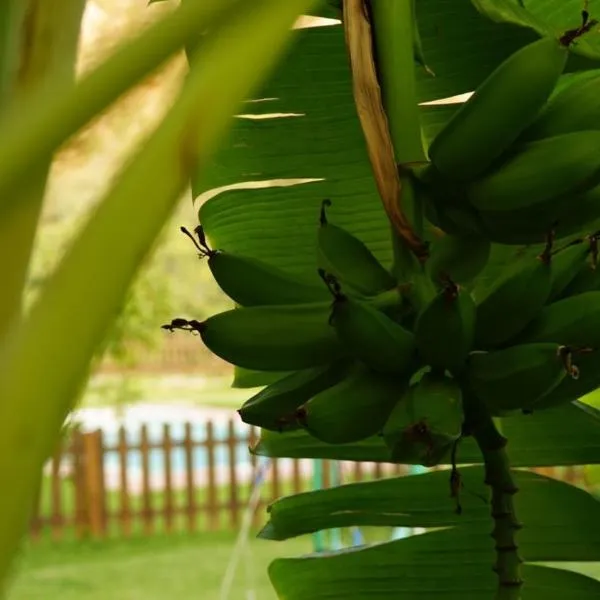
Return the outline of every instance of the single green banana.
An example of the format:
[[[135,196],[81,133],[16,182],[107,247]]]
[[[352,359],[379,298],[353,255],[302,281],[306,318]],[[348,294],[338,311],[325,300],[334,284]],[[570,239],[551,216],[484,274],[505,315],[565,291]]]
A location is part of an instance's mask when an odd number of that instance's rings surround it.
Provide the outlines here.
[[[567,210],[574,195],[587,192],[600,183],[600,131],[586,131],[565,134],[528,143],[516,148],[507,159],[501,162],[477,180],[473,181],[467,186],[466,194],[469,201],[478,211],[499,212],[538,207],[547,208],[548,204],[554,203],[557,210]]]
[[[346,378],[336,385],[316,395],[297,410],[296,417],[299,423],[314,437],[326,443],[339,444],[355,442],[373,436],[380,432],[394,406],[398,402],[407,386],[407,381],[374,372],[363,366],[357,366]]]
[[[527,141],[532,141],[567,133],[600,128],[600,77],[596,72],[592,78],[588,75],[574,79],[572,83],[565,86],[549,100],[533,122],[520,136],[520,140]]]
[[[600,291],[589,291],[578,295],[559,300],[543,308],[536,317],[522,333],[519,337],[519,341],[536,342],[552,342],[577,347],[600,347]]]
[[[574,235],[583,235],[600,229],[600,185],[586,192],[573,196],[566,205],[552,201],[529,208],[519,209],[512,211],[479,211],[479,218],[486,236],[494,243],[507,244],[533,244],[538,243],[552,230],[556,241]]]
[[[439,281],[447,278],[460,285],[469,284],[485,267],[489,258],[491,247],[490,241],[484,237],[471,235],[456,235],[448,234],[430,243],[430,255],[426,263],[426,270],[433,281]]]
[[[566,246],[555,252],[552,257],[552,268],[551,287],[547,302],[550,303],[561,297],[565,289],[572,281],[585,263],[586,259],[590,253],[591,249],[589,240],[584,238],[579,238],[572,241]]]
[[[219,357],[232,364],[261,371],[292,371],[324,365],[345,356],[346,352],[328,322],[331,302],[298,305],[259,306],[233,309],[212,316],[202,322],[175,319],[170,325],[164,325],[165,329],[185,329],[198,332],[207,348]]]
[[[555,343],[528,343],[512,346],[505,349],[488,352],[474,352],[470,355],[466,372],[468,384],[477,397],[486,403],[493,415],[500,416],[533,404],[545,394],[556,388],[567,375],[576,377],[576,368],[570,363],[571,352],[568,348]]]
[[[350,367],[350,362],[346,360],[340,360],[331,364],[295,372],[271,384],[247,400],[237,412],[245,423],[274,431],[281,431],[299,428],[295,418],[295,412],[297,408],[317,394],[337,384],[348,374]]]
[[[499,156],[505,152],[528,125],[532,122],[551,94],[566,64],[568,51],[557,39],[545,37],[523,47],[509,57],[491,73],[464,105],[457,111],[433,141],[429,150],[430,159],[440,173],[449,178],[461,181],[471,181],[485,172]]]
[[[374,371],[396,375],[403,375],[413,366],[415,355],[415,343],[413,334],[380,311],[366,303],[349,297],[337,291],[333,304],[330,321],[342,345],[347,351]]]
[[[447,369],[453,373],[461,372],[469,353],[473,348],[475,328],[476,306],[469,292],[465,288],[460,288],[451,282],[447,282],[444,287],[419,315],[414,327],[416,345],[421,358],[425,363],[435,368],[443,370]]]
[[[331,205],[330,200],[325,200],[322,205],[320,223],[318,234],[318,262],[320,267],[357,292],[366,296],[371,296],[391,289],[396,286],[396,282],[392,275],[385,269],[362,241],[344,229],[328,222],[326,214],[326,207]]]
[[[600,268],[593,268],[587,263],[582,269],[578,271],[573,279],[563,292],[558,299],[562,300],[570,297],[574,297],[587,292],[598,291],[600,290]]]
[[[577,234],[594,232],[600,229],[600,186],[597,186],[592,189],[582,194],[574,196],[568,206],[563,209],[557,217],[557,222],[555,228],[557,237]]]
[[[581,265],[573,278],[561,293],[560,299],[579,295],[585,292],[596,291],[600,290],[600,268],[598,268],[599,242],[599,236],[595,234],[590,237],[590,260]]]
[[[566,207],[552,202],[545,203],[536,207],[511,211],[479,211],[479,218],[486,236],[491,242],[508,245],[539,244],[552,230],[555,240],[560,240],[575,235],[583,235],[600,229],[600,187],[596,187],[588,192],[574,196]]]
[[[594,351],[578,353],[574,359],[579,372],[578,377],[565,377],[560,384],[534,402],[526,405],[525,409],[529,411],[534,411],[548,409],[577,400],[596,390],[600,387],[600,351],[594,349]]]
[[[464,418],[461,388],[455,380],[435,372],[430,372],[423,375],[419,382],[411,385],[394,408],[384,426],[382,433],[385,443],[391,449],[392,460],[405,462],[409,460],[425,466],[434,466],[446,455],[449,449],[461,436]]]
[[[201,257],[206,257],[208,265],[215,280],[223,292],[236,303],[242,306],[297,304],[324,301],[328,298],[327,290],[316,282],[312,284],[258,259],[237,254],[209,248],[201,226],[195,228],[198,239],[198,243],[184,227],[180,228],[194,243]]]
[[[496,282],[485,290],[477,300],[477,306],[475,332],[475,348],[486,349],[496,347],[508,341],[521,332],[538,313],[547,301],[550,292],[552,279],[549,246],[538,257],[525,256],[514,264],[509,265]]]

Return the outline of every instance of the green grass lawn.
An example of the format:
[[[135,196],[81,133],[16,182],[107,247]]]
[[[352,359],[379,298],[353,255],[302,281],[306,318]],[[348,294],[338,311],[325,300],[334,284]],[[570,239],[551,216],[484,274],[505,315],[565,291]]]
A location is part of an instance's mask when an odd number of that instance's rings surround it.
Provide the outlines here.
[[[17,567],[13,585],[6,600],[163,600],[167,598],[214,600],[219,599],[219,589],[234,547],[235,538],[233,533],[162,536],[117,541],[53,544],[48,541],[31,545],[24,553]],[[267,565],[278,556],[303,554],[312,550],[310,537],[282,543],[259,540],[250,537],[247,553],[239,563],[230,596],[231,600],[245,600],[248,586],[254,587],[256,600],[276,600],[267,576]]]
[[[231,377],[210,377],[186,375],[153,375],[144,374],[128,375],[126,379],[116,374],[102,374],[91,379],[82,400],[82,407],[93,407],[114,406],[120,402],[133,403],[138,402],[168,404],[177,404],[230,409],[234,418],[234,410],[240,407],[242,403],[257,391],[252,389],[231,389]]]
[[[195,535],[177,535],[98,542],[53,544],[49,542],[36,543],[27,548],[17,565],[13,585],[6,600],[163,600],[167,598],[217,600],[224,575],[233,552],[235,537],[233,533],[203,533]],[[305,537],[280,543],[255,539],[252,535],[248,541],[247,552],[238,563],[229,597],[232,600],[246,600],[248,590],[254,590],[256,600],[277,600],[268,580],[267,567],[276,557],[300,555],[312,551],[312,539]],[[590,576],[600,578],[600,563],[570,563],[569,568]],[[367,540],[385,539],[389,532],[388,528],[381,528],[376,532],[369,529],[366,533]]]

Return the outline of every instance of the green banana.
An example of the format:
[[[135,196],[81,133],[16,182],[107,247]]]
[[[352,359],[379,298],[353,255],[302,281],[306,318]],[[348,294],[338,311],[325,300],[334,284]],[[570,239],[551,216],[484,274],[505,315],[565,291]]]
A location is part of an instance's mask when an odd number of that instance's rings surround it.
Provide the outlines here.
[[[331,302],[298,305],[259,306],[233,309],[212,316],[202,322],[175,319],[170,325],[164,325],[165,329],[185,329],[198,332],[207,348],[221,358],[232,364],[261,371],[293,371],[327,364],[346,355],[335,333],[328,323]]]
[[[430,243],[430,255],[426,263],[426,270],[433,281],[438,281],[447,278],[460,285],[465,285],[471,282],[485,267],[489,259],[491,244],[489,240],[481,236],[448,234]]]
[[[547,212],[537,209],[524,209],[513,211],[479,211],[479,216],[484,234],[492,243],[507,245],[526,245],[542,243],[550,231],[555,231],[556,217],[557,209],[555,205]],[[556,240],[565,237],[556,233]]]
[[[328,365],[295,372],[271,384],[246,401],[237,412],[245,423],[274,431],[281,431],[293,429],[299,427],[295,419],[295,412],[297,408],[315,395],[339,383],[348,373],[350,366],[349,361],[341,360]]]
[[[551,230],[556,241],[574,235],[580,235],[600,229],[600,185],[585,193],[573,196],[565,207],[561,203],[549,202],[531,208],[519,209],[512,211],[479,211],[480,222],[487,238],[494,243],[518,245],[540,243]]]
[[[205,239],[202,227],[198,226],[195,231],[199,239],[199,244],[186,229],[182,227],[182,232],[192,239],[201,256],[207,258],[208,265],[215,280],[223,292],[236,303],[242,306],[291,304],[298,304],[322,301],[327,299],[327,290],[317,283],[312,284],[260,260],[233,253],[226,252],[209,248]]]
[[[463,181],[470,181],[484,173],[499,156],[510,147],[520,134],[534,119],[551,94],[566,64],[568,51],[557,39],[545,37],[523,47],[509,57],[491,73],[464,105],[458,110],[432,142],[429,152],[430,159],[438,171],[448,178]]]
[[[555,228],[557,239],[559,235],[563,236],[585,232],[595,231],[600,229],[600,186],[597,186],[592,189],[582,194],[574,196],[568,206],[563,209],[557,217],[557,222]]]
[[[520,136],[521,140],[531,141],[568,133],[600,128],[600,77],[597,73],[592,77],[588,76],[576,79],[564,87],[550,99],[530,126]]]
[[[477,397],[487,404],[493,415],[499,416],[530,405],[559,385],[566,375],[576,376],[576,369],[571,363],[571,349],[555,343],[528,343],[490,352],[474,352],[470,355],[466,372],[468,384]]]
[[[600,268],[593,268],[587,263],[580,271],[578,271],[573,279],[560,296],[559,299],[565,299],[569,297],[574,297],[586,292],[596,291],[600,290]]]
[[[510,211],[527,208],[542,207],[554,203],[557,209],[566,210],[572,202],[573,195],[587,192],[600,183],[600,131],[584,131],[566,134],[528,143],[516,148],[509,157],[479,179],[470,183],[466,189],[466,196],[473,207],[480,211]]]
[[[596,350],[577,354],[576,361],[579,372],[578,377],[565,377],[558,386],[554,388],[537,400],[526,405],[525,409],[529,411],[534,411],[552,408],[564,404],[577,400],[594,391],[600,387],[600,352]]]
[[[361,365],[354,368],[350,374],[338,384],[316,395],[297,410],[296,417],[299,423],[314,437],[326,443],[335,444],[351,443],[373,436],[380,432],[394,406],[398,401],[407,385],[405,380],[376,373]]]
[[[575,347],[600,347],[600,291],[591,291],[559,300],[543,308],[539,314],[519,336],[519,340],[530,342],[551,342],[569,345]]]
[[[415,354],[415,344],[413,334],[380,311],[366,303],[349,297],[337,291],[333,304],[330,321],[343,347],[350,353],[374,371],[391,374],[400,375],[404,374],[412,365]]]
[[[549,246],[538,257],[525,256],[514,264],[509,265],[502,275],[477,299],[477,306],[475,332],[475,347],[485,349],[503,344],[521,332],[537,314],[547,301],[551,288],[552,279]]]
[[[579,238],[572,241],[565,247],[555,252],[552,257],[552,271],[551,288],[547,302],[550,303],[561,297],[566,287],[570,284],[584,264],[591,250],[590,240],[585,238]]]
[[[383,267],[362,241],[345,230],[328,222],[326,214],[326,207],[332,205],[328,199],[322,203],[320,225],[318,232],[318,260],[320,268],[333,275],[339,280],[357,292],[366,296],[374,295],[396,287],[396,282],[392,275]]]
[[[556,241],[575,235],[581,236],[600,227],[600,218],[597,217],[600,206],[600,195],[594,204],[587,194],[572,197],[571,205],[567,208],[568,212],[560,204],[546,203],[542,206],[512,211],[479,211],[479,215],[486,237],[493,243],[509,245],[526,245],[543,243],[544,239],[551,233]]]
[[[416,321],[414,330],[417,349],[423,361],[427,364],[442,370],[447,369],[453,373],[458,372],[463,368],[467,357],[473,346],[474,341],[476,306],[469,292],[463,288],[459,288],[451,282],[447,282],[444,287],[419,315]]]
[[[600,269],[598,268],[599,240],[598,234],[590,237],[590,252],[591,260],[583,264],[576,273],[574,277],[564,289],[560,297],[565,298],[578,295],[587,292],[600,290]]]
[[[392,460],[405,462],[412,461],[425,466],[435,466],[448,451],[450,446],[460,438],[464,419],[461,388],[455,380],[434,372],[430,372],[423,375],[419,382],[411,386],[396,405],[385,423],[382,433],[385,443],[391,449]]]

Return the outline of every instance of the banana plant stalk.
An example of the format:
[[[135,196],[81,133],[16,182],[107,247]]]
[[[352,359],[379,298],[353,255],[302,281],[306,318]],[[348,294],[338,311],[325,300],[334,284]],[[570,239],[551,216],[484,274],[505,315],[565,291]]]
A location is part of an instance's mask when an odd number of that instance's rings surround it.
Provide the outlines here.
[[[290,30],[297,16],[311,9],[312,0],[214,2],[188,3],[167,20],[166,51],[154,33],[142,39],[156,42],[155,53],[162,57],[185,45],[193,32],[202,31],[210,19],[210,30],[199,47],[190,74],[170,112],[122,172],[81,231],[23,320],[14,319],[0,342],[0,357],[3,367],[0,377],[0,479],[11,482],[10,494],[0,496],[0,581],[4,587],[10,567],[27,525],[42,466],[54,448],[64,422],[88,376],[91,358],[119,309],[131,281],[187,185],[192,171],[203,168],[228,129],[238,106],[270,72],[290,38]],[[125,50],[120,62],[109,62],[118,82],[98,101],[91,92],[108,76],[105,63],[101,79],[90,77],[47,109],[57,121],[46,120],[37,94],[25,107],[35,109],[28,124],[23,117],[8,132],[2,143],[13,143],[17,154],[3,166],[0,178],[14,196],[2,203],[16,213],[25,209],[20,196],[16,198],[29,164],[36,164],[86,121],[117,91],[132,85],[152,61],[145,59],[138,44],[133,55],[139,62],[132,69]],[[32,144],[30,158],[23,151],[23,139],[40,142],[41,149]],[[9,218],[6,209],[0,213],[2,220]],[[75,108],[76,116],[69,114],[68,107]],[[9,152],[5,145],[1,149],[6,156]]]

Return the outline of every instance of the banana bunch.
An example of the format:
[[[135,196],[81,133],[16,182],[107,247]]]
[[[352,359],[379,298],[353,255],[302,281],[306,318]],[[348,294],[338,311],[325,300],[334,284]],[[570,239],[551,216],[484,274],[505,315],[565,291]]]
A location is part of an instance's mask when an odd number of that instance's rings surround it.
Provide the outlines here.
[[[423,184],[421,190],[430,219],[441,228],[452,233],[478,234],[492,242],[503,244],[539,244],[551,230],[557,240],[576,234],[600,219],[600,74],[586,74],[571,78],[566,85],[559,85],[569,52],[563,40],[544,37],[520,49],[503,62],[480,86],[452,117],[433,141],[429,149],[430,164],[416,172]]]
[[[413,168],[406,181],[423,210],[422,231],[434,231],[425,260],[418,260],[394,237],[395,264],[388,268],[379,261],[363,240],[331,219],[332,203],[325,199],[315,221],[315,263],[312,278],[281,270],[259,259],[209,247],[201,225],[189,236],[218,284],[237,307],[200,321],[177,318],[163,328],[192,331],[216,355],[238,367],[280,376],[245,402],[238,412],[243,421],[275,432],[301,428],[327,444],[348,444],[376,435],[382,436],[394,461],[436,465],[454,449],[466,430],[463,398],[477,398],[494,416],[542,410],[577,399],[600,386],[600,269],[597,262],[600,221],[600,74],[562,77],[572,39],[542,38],[520,49],[498,67],[448,122],[429,147],[430,164]],[[510,247],[524,246],[508,260],[498,261]]]

